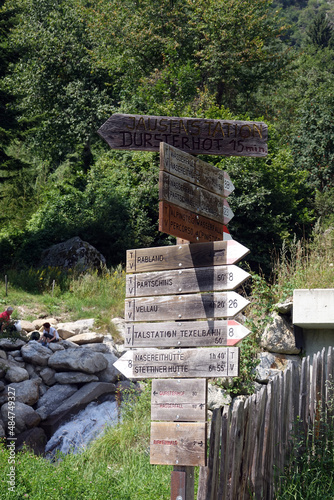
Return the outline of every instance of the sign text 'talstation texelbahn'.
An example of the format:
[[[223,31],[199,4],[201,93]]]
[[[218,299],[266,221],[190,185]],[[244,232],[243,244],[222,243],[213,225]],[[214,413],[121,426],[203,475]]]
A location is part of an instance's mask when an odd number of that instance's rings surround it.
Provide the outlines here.
[[[113,114],[98,130],[99,135],[107,142],[112,149],[159,151],[161,141],[192,154],[205,154],[235,156],[266,157],[267,153],[267,147],[268,129],[266,124],[262,122],[251,122],[224,120],[215,120],[195,118]]]

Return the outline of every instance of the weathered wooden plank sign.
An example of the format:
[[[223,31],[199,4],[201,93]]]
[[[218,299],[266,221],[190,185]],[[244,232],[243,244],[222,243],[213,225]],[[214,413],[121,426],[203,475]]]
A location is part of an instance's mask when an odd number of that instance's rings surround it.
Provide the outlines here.
[[[235,265],[229,266],[216,266],[197,268],[181,269],[144,273],[128,274],[126,277],[126,297],[139,297],[157,295],[163,295],[215,291],[234,290],[251,275]]]
[[[113,365],[126,377],[130,379],[163,378],[191,378],[198,377],[202,378],[219,377],[227,377],[238,376],[239,368],[239,347],[216,347],[214,348],[176,349],[158,349],[130,350],[123,354]]]
[[[164,142],[191,154],[203,154],[235,156],[265,157],[267,153],[268,126],[262,122],[200,119],[196,118],[155,116],[120,114],[114,114],[99,128],[98,133],[108,144],[112,149],[131,150],[159,151],[160,143]]]
[[[127,273],[178,269],[225,265],[233,264],[239,261],[249,253],[249,250],[241,244],[234,240],[229,240],[225,241],[216,241],[212,242],[169,246],[128,250],[126,253],[126,269]]]
[[[227,197],[234,191],[234,186],[227,172],[226,172],[183,151],[173,147],[165,143],[160,143],[160,170],[187,181],[219,195],[223,197]]]
[[[186,209],[174,205],[165,201],[159,201],[159,231],[169,234],[178,238],[182,238],[192,243],[208,242],[213,241],[218,241],[232,239],[225,225],[219,222]]]
[[[176,421],[206,421],[207,384],[205,379],[156,379],[152,381],[151,402],[151,420]]]
[[[178,423],[166,422],[151,422],[150,449],[150,464],[173,465],[181,464],[187,466],[206,466],[206,423],[202,422],[182,422]]]
[[[219,292],[215,293],[178,295],[135,298],[131,299],[125,299],[125,317],[126,321],[143,321],[176,320],[233,317],[244,309],[249,303],[249,301],[235,292]]]
[[[182,322],[176,321],[149,323],[126,323],[125,328],[125,337],[124,348],[130,348],[159,347],[199,347],[222,346],[234,346],[252,332],[236,321],[232,319],[229,320],[189,321]]]
[[[195,213],[224,224],[227,225],[234,215],[226,199],[218,195],[170,174],[164,172],[160,172],[159,179],[159,199],[170,203],[176,206],[195,212]]]

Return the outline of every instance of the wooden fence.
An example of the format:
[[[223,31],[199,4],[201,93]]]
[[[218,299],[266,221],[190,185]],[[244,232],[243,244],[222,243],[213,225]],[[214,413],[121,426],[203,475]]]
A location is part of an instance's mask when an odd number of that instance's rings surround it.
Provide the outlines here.
[[[236,400],[233,406],[214,411],[211,426],[208,465],[200,468],[200,474],[197,500],[272,500],[275,496],[275,489],[279,476],[279,472],[284,469],[293,447],[292,438],[296,430],[306,437],[309,429],[319,424],[320,418],[330,406],[329,401],[333,401],[333,384],[327,381],[333,382],[334,373],[333,358],[333,348],[329,347],[326,355],[325,349],[313,356],[313,363],[309,357],[303,358],[301,370],[292,363],[286,370],[275,377],[258,392],[244,400]]]

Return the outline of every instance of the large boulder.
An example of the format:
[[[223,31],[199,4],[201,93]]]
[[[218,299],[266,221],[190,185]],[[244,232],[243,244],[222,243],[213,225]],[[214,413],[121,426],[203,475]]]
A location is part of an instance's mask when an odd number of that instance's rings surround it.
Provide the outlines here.
[[[33,410],[30,405],[17,401],[15,403],[15,424],[13,427],[15,434],[19,434],[27,429],[32,428],[36,426],[40,423],[41,419],[37,412]],[[1,413],[2,419],[6,427],[8,426],[9,418],[13,410],[11,404],[5,403],[1,408]]]
[[[58,332],[62,332],[65,336],[67,335],[70,336],[81,334],[89,331],[93,328],[95,320],[94,318],[90,318],[86,319],[83,319],[71,322],[62,323],[58,323],[57,330]],[[69,337],[64,337],[63,337],[65,339]]]
[[[60,405],[77,391],[77,386],[69,384],[56,384],[49,389],[39,400],[37,403],[37,410],[36,410],[43,420],[45,419],[59,407]]]
[[[2,350],[9,351],[13,351],[19,349],[23,346],[26,345],[26,342],[20,339],[13,340],[13,339],[6,338],[2,338],[1,340],[0,338],[0,349]]]
[[[78,237],[74,237],[66,241],[55,245],[54,245],[43,252],[41,258],[40,267],[59,267],[67,269],[71,269],[75,268],[84,271],[90,269],[100,269],[106,265],[106,261],[103,255],[95,248],[87,242],[85,242]]]
[[[104,335],[100,333],[90,332],[86,332],[88,333],[84,333],[71,337],[71,342],[73,342],[79,345],[94,343],[102,343],[103,341]]]
[[[115,354],[111,353],[107,354],[104,354],[105,359],[106,359],[108,364],[106,368],[98,374],[99,380],[102,382],[107,382],[114,383],[118,381],[122,376],[118,370],[114,367],[114,363],[118,360],[118,358]]]
[[[68,349],[63,351],[59,351],[55,353],[49,358],[48,365],[58,371],[77,371],[92,374],[103,370],[109,365],[105,357],[102,353],[97,352],[87,349],[79,348],[77,349]]]
[[[77,384],[86,383],[99,380],[97,376],[92,374],[89,374],[81,372],[61,372],[55,374],[55,380],[60,384]]]
[[[38,401],[39,397],[39,389],[40,381],[36,379],[32,380],[25,380],[21,382],[15,383],[10,384],[11,389],[15,391],[15,402],[20,402],[32,406]]]
[[[274,312],[272,315],[270,324],[266,327],[261,339],[261,345],[265,351],[284,354],[299,354],[300,350],[296,345],[295,337],[292,325],[282,316]]]
[[[47,347],[42,346],[41,344],[36,341],[30,341],[29,343],[23,346],[21,350],[21,354],[24,360],[29,363],[33,365],[47,366],[48,362],[48,358],[52,355],[52,351]]]
[[[5,375],[5,378],[8,382],[15,383],[30,379],[29,378],[29,375],[27,370],[23,368],[16,366],[10,366]]]

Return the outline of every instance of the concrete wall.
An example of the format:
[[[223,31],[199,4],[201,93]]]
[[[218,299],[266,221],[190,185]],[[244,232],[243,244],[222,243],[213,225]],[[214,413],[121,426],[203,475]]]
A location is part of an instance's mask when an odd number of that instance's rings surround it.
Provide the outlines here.
[[[294,290],[293,301],[293,314],[292,318],[294,326],[301,327],[303,334],[303,349],[306,355],[311,355],[320,351],[325,347],[326,351],[329,346],[334,346],[334,289],[299,289]]]

